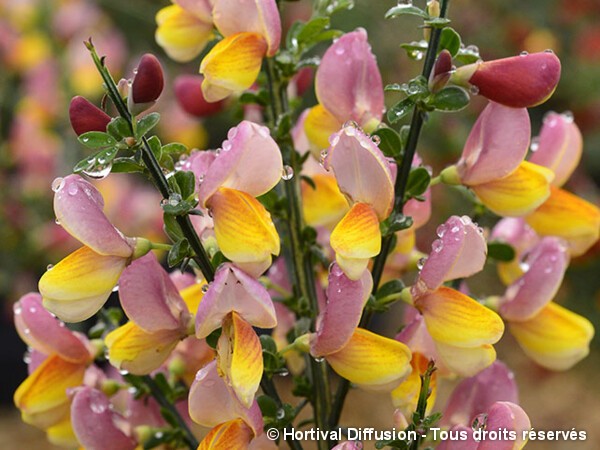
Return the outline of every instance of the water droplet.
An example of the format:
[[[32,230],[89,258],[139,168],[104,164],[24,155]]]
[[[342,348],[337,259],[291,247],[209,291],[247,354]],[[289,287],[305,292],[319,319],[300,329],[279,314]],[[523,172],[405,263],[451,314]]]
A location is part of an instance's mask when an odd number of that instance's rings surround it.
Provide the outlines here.
[[[221,148],[217,148],[215,151],[215,155],[218,156],[219,156],[222,150]]]
[[[60,225],[60,220],[57,218],[55,218],[55,223],[56,225]]]
[[[83,137],[82,140],[83,143],[85,143],[89,142],[89,138],[87,137]]]
[[[531,141],[530,148],[531,152],[535,152],[538,150],[539,146],[539,137],[533,137]]]
[[[566,111],[561,114],[561,115],[566,122],[571,123],[574,121],[574,116],[572,112],[570,111]]]
[[[222,143],[222,150],[225,152],[227,152],[231,150],[232,146],[231,142],[227,140]]]
[[[90,403],[90,407],[91,411],[97,414],[101,414],[105,412],[108,406],[104,403],[96,402],[95,401],[91,401]]]
[[[283,408],[281,408],[277,410],[276,414],[276,418],[280,420],[284,418],[285,416],[285,412]]]
[[[331,135],[328,140],[331,146],[336,146],[339,141],[340,137],[339,134],[336,133]],[[322,150],[325,151],[327,154],[327,150]]]
[[[376,145],[378,146],[381,142],[381,138],[377,135],[372,135],[371,137],[371,141]]]
[[[68,187],[67,192],[70,196],[74,196],[75,195],[78,193],[78,188],[76,184],[72,184]]]
[[[210,287],[210,285],[208,284],[204,284],[206,285],[203,285],[201,289],[202,293],[207,293]]]
[[[107,164],[100,164],[88,169],[84,170],[83,173],[89,177],[93,179],[97,179],[98,180],[106,178],[110,174],[112,167],[112,162]]]
[[[443,237],[445,233],[447,230],[447,228],[445,224],[442,224],[437,227],[436,232],[439,238]]]
[[[417,263],[417,268],[420,270],[422,270],[427,260],[427,257],[422,257],[424,258],[420,258]]]
[[[409,95],[415,94],[417,93],[419,89],[418,86],[414,85],[415,84],[410,84],[407,91]]]
[[[65,182],[63,178],[61,177],[57,177],[59,178],[55,178],[52,183],[51,186],[53,192],[57,192],[61,190],[64,186]]]
[[[294,171],[292,167],[288,165],[285,165],[282,170],[282,176],[281,176],[284,181],[287,181],[293,178],[294,174]]]
[[[442,240],[438,239],[436,239],[432,244],[432,248],[434,252],[439,253],[443,248],[443,244]]]
[[[544,51],[545,53],[549,53],[553,54],[554,53],[553,49],[545,49]]]
[[[487,414],[483,413],[478,415],[474,418],[474,419],[471,425],[471,426],[474,431],[478,430],[482,430],[485,429],[487,422],[487,418],[488,418]]]
[[[343,125],[343,128],[355,128],[355,129],[359,128],[359,126],[357,122],[352,120],[348,120],[350,121],[346,121]]]
[[[164,433],[159,431],[160,432],[156,432],[154,436],[157,439],[162,439],[164,435]]]
[[[460,219],[463,225],[470,225],[473,223],[470,217],[466,215],[464,215],[460,217]]]
[[[22,312],[22,308],[20,304],[21,303],[14,303],[13,306],[13,311],[15,315],[20,315]]]
[[[32,314],[37,312],[37,308],[35,306],[31,306],[29,309],[29,312],[32,313]]]
[[[524,261],[519,264],[520,269],[524,272],[526,272],[530,269],[530,265],[526,262]]]
[[[26,364],[30,364],[32,360],[31,355],[31,354],[28,350],[26,353],[25,351],[23,358],[23,362]]]
[[[137,67],[133,69],[133,73],[135,76],[138,72],[138,68]]]
[[[479,54],[479,50],[478,46],[474,45],[468,45],[465,49],[466,51],[470,53]]]
[[[476,85],[471,85],[469,88],[469,90],[470,94],[475,96],[479,94],[479,87],[475,86]]]
[[[322,151],[321,149],[320,156],[321,162],[323,162],[328,156],[328,149],[323,149]]]
[[[527,54],[529,54],[528,51],[523,51],[518,55],[522,57],[529,55]]]
[[[130,373],[126,370],[121,370],[118,372],[122,375],[127,375]]]
[[[198,183],[201,184],[204,180],[205,176],[206,175],[202,174],[198,176]]]
[[[260,136],[264,137],[268,137],[270,134],[268,127],[264,126],[262,126],[258,128],[258,132]]]
[[[236,136],[238,131],[237,128],[238,127],[234,127],[230,129],[229,130],[227,134],[227,138],[230,140],[234,139]]]
[[[119,290],[119,286],[118,284],[114,286],[112,290],[112,292],[118,292]]]
[[[289,375],[289,371],[286,369],[282,369],[279,373],[280,376],[285,377]]]
[[[317,363],[320,363],[324,361],[326,359],[323,357],[317,357],[315,358],[314,358]]]
[[[413,5],[413,4],[412,0],[398,0],[397,5],[397,6],[402,7],[409,7]]]
[[[31,332],[29,328],[25,328],[23,331],[23,332],[25,335],[29,335]]]
[[[452,232],[450,233],[456,233],[458,232],[460,228],[458,226],[454,226],[450,231]]]
[[[337,46],[335,49],[335,54],[338,55],[343,55],[345,53],[345,49],[341,46]]]
[[[477,227],[477,229],[478,233],[483,235],[484,231],[485,230],[481,227]]]
[[[48,264],[46,268],[47,271],[49,271],[53,269],[54,265],[52,264]]]
[[[413,58],[418,61],[422,60],[424,56],[424,53],[421,51],[413,51],[412,54]]]

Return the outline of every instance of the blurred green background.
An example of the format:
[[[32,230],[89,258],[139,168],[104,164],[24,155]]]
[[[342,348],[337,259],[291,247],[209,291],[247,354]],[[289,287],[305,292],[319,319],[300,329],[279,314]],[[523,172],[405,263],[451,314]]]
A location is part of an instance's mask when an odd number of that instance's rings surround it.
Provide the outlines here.
[[[11,401],[13,390],[26,375],[23,354],[25,349],[12,329],[11,304],[23,294],[36,289],[37,280],[49,264],[55,263],[77,245],[53,220],[51,183],[55,177],[67,174],[84,153],[68,123],[68,102],[73,95],[83,95],[99,103],[102,94],[100,81],[81,42],[91,36],[115,74],[129,78],[141,53],[154,52],[167,70],[167,86],[158,109],[164,115],[159,135],[165,140],[178,140],[191,147],[216,148],[237,116],[229,111],[202,121],[185,115],[173,99],[172,81],[177,74],[196,73],[200,59],[185,65],[172,63],[154,41],[154,14],[169,2],[133,0],[0,0],[0,241],[0,297],[2,309],[0,335],[0,399],[3,405],[0,415],[0,448],[51,448],[37,431],[20,423]],[[530,111],[533,133],[538,133],[545,111],[572,111],[585,139],[583,161],[566,187],[598,205],[600,181],[600,0],[451,0],[450,11],[451,24],[461,35],[465,45],[477,45],[486,60],[552,48],[562,61],[563,77],[552,99]],[[529,362],[510,338],[504,339],[497,352],[516,372],[524,407],[537,429],[586,429],[591,437],[584,443],[529,443],[531,449],[600,449],[600,389],[594,381],[600,368],[600,339],[596,336],[590,357],[567,373],[553,374]],[[385,21],[382,15],[396,2],[356,0],[355,8],[335,15],[332,25],[347,32],[361,26],[367,30],[386,83],[404,82],[420,73],[422,62],[410,60],[398,44],[423,39],[418,18],[408,17]],[[130,235],[145,235],[159,239],[162,234],[158,198],[150,185],[132,177],[112,176],[99,183],[107,201],[108,215]],[[426,125],[418,151],[435,173],[458,158],[467,135],[485,100],[474,97],[471,107],[457,115],[434,114]],[[556,300],[600,326],[600,247],[597,243],[587,254],[573,261]],[[434,192],[434,216],[417,238],[422,249],[427,249],[438,223],[452,213],[469,213],[459,195]],[[311,15],[310,1],[283,2],[284,26]],[[488,269],[472,287],[476,294],[488,295],[501,293],[502,288]],[[383,424],[388,422],[391,405],[380,406]],[[373,401],[355,394],[357,403]],[[424,0],[414,2],[424,8]],[[389,104],[397,99],[389,94]]]

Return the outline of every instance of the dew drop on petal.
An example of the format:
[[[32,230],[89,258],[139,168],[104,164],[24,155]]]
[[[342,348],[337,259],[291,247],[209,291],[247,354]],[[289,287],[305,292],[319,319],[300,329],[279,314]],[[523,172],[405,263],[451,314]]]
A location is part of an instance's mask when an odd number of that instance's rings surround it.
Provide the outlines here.
[[[420,270],[422,270],[427,260],[427,257],[422,257],[424,258],[420,258],[417,263],[417,268]]]
[[[337,133],[331,135],[328,140],[331,146],[336,146],[339,141],[340,138],[338,134]],[[327,150],[322,150],[325,151],[327,154]]]
[[[530,53],[527,51],[523,51],[518,55],[522,57],[529,55],[528,54]]]
[[[90,403],[90,407],[91,411],[97,414],[101,414],[105,412],[106,410],[106,404],[104,403],[100,403],[95,401],[91,401]]]
[[[56,225],[60,225],[60,220],[57,218],[55,218],[55,221],[54,221]]]
[[[373,135],[372,137],[371,135],[371,140],[374,144],[378,146],[380,144],[381,140],[381,138],[377,135]]]
[[[287,181],[293,178],[294,174],[294,171],[292,167],[288,165],[285,165],[282,170],[282,176],[281,176],[284,181]]]
[[[20,315],[22,312],[22,308],[20,304],[21,303],[16,303],[14,304],[13,305],[13,313],[16,315]]]
[[[48,264],[46,268],[47,271],[49,271],[53,269],[54,265],[52,264]]]
[[[354,128],[358,128],[359,126],[357,122],[352,120],[348,120],[350,121],[346,121],[343,125],[343,128],[349,128],[347,127]]]
[[[64,186],[65,182],[63,178],[61,177],[57,177],[59,178],[55,178],[52,183],[51,186],[53,192],[57,192],[61,190]]]
[[[460,228],[458,226],[454,226],[450,231],[453,233],[457,233],[458,232]]]
[[[572,123],[574,120],[574,116],[572,112],[570,111],[566,111],[561,114],[561,115],[564,120],[568,123]]]
[[[554,53],[553,49],[545,49],[544,52],[547,53],[552,53],[552,54]]]
[[[530,269],[530,265],[526,262],[524,261],[519,264],[520,269],[524,272],[526,272]]]
[[[234,139],[236,136],[238,131],[237,128],[238,127],[234,127],[230,129],[229,130],[227,134],[227,138],[230,140]]]
[[[531,139],[530,150],[531,152],[535,152],[538,150],[539,146],[539,137],[534,137]]]
[[[98,180],[106,178],[110,174],[112,167],[112,163],[107,164],[100,164],[95,166],[90,169],[87,169],[83,171],[84,174],[93,179],[97,179]],[[69,190],[69,194],[74,195],[70,192]]]
[[[469,88],[469,92],[470,94],[475,96],[479,94],[479,87],[475,86],[476,85],[471,85]]]
[[[439,238],[443,237],[445,233],[447,230],[447,228],[445,224],[442,224],[437,227],[436,232]]]
[[[222,150],[225,152],[227,152],[231,150],[232,146],[231,142],[227,140],[222,143]]]
[[[442,240],[438,239],[436,239],[432,244],[432,250],[437,253],[439,253],[443,248],[443,244]]]
[[[208,284],[204,284],[206,285],[203,285],[201,289],[202,293],[207,293],[210,287],[210,285]]]
[[[285,412],[283,408],[281,408],[277,410],[276,414],[276,418],[280,420],[284,418],[285,416]]]

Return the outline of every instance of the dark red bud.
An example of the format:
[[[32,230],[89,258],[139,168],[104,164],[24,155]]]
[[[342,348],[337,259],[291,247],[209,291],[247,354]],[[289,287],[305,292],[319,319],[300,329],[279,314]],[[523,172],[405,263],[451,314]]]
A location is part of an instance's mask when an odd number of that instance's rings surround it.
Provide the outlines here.
[[[436,61],[429,80],[429,87],[432,92],[437,92],[445,86],[450,78],[452,69],[452,55],[448,50],[444,49],[439,55]]]
[[[313,81],[314,71],[311,67],[304,67],[300,69],[294,78],[296,85],[297,95],[302,96],[311,86]]]
[[[186,113],[198,117],[203,117],[212,115],[221,111],[224,105],[224,101],[211,102],[207,102],[203,95],[201,88],[203,77],[199,75],[183,75],[176,78],[174,85],[175,93],[178,103]]]
[[[73,129],[78,136],[86,132],[95,131],[105,132],[107,126],[111,119],[105,112],[81,96],[75,96],[71,101],[69,109],[69,115],[71,124]]]
[[[150,103],[156,101],[162,92],[164,85],[164,79],[162,66],[156,57],[151,54],[145,54],[142,57],[138,66],[132,85],[131,93],[132,99],[135,104],[141,104]]]

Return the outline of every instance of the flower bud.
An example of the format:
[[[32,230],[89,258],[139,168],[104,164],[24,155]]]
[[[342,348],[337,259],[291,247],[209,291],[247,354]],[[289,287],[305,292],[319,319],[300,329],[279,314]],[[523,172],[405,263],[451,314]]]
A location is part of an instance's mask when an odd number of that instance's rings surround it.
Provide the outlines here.
[[[152,106],[161,94],[164,86],[164,78],[161,64],[155,56],[151,54],[145,54],[141,59],[137,69],[137,73],[134,77],[129,98],[129,106],[132,113],[136,114],[145,110]]]
[[[529,54],[525,52],[518,56],[489,61],[470,64],[459,68],[452,76],[452,81],[458,84],[468,84],[481,95],[495,102],[514,108],[533,107],[546,101],[553,93],[558,83],[561,72],[560,59],[551,51]]]
[[[452,69],[452,56],[448,50],[444,49],[439,55],[435,63],[433,70],[429,79],[429,89],[434,93],[439,91],[446,85],[450,78]]]
[[[217,113],[223,109],[224,101],[210,102],[206,101],[201,89],[201,85],[205,77],[198,75],[183,75],[176,78],[174,85],[175,93],[178,103],[186,113],[198,117],[206,117]]]
[[[105,132],[107,126],[111,119],[104,111],[94,105],[85,98],[80,96],[75,96],[71,101],[69,109],[69,115],[71,124],[73,129],[78,136],[84,133],[92,131],[98,131]]]

